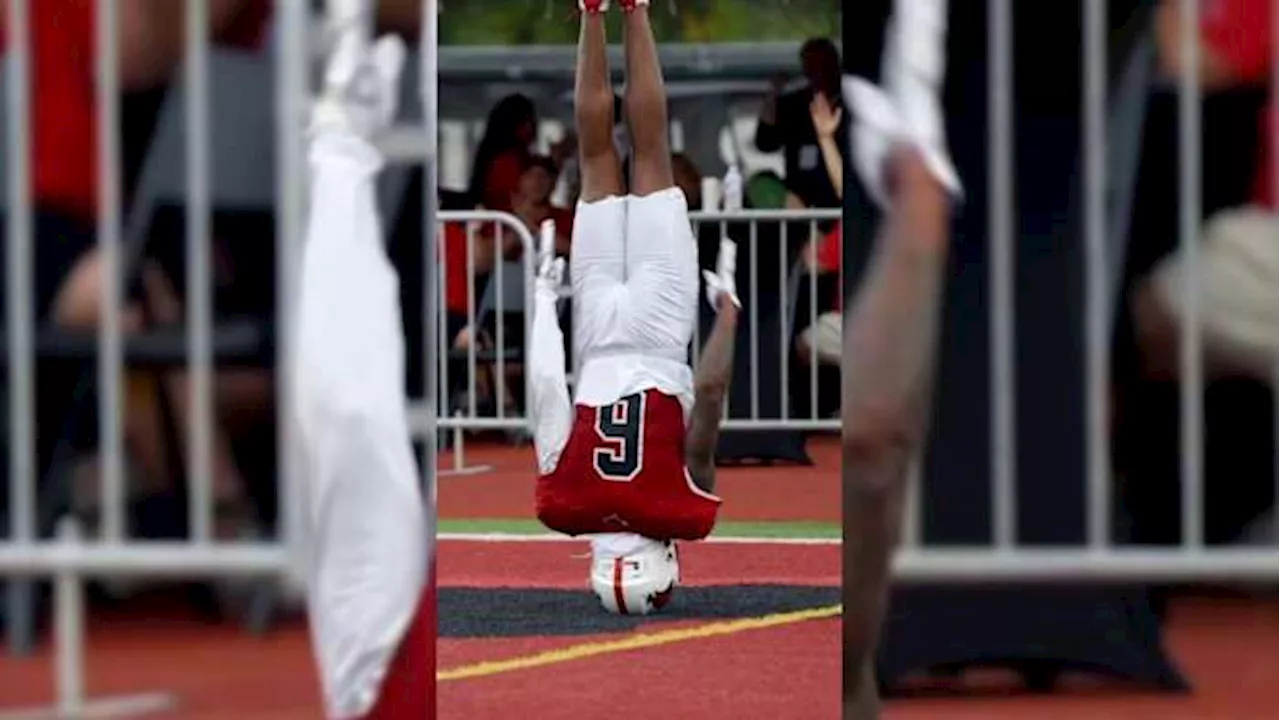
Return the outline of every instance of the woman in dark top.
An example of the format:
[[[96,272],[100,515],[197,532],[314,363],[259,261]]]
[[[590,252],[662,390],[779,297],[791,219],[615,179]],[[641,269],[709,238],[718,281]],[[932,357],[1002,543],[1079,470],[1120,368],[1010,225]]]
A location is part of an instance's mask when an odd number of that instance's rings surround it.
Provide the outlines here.
[[[536,136],[537,118],[533,102],[526,96],[514,94],[503,98],[492,110],[487,121],[485,133],[477,150],[468,191],[473,203],[491,210],[510,211],[512,195],[518,188],[521,176],[528,165],[530,154],[529,148]]]

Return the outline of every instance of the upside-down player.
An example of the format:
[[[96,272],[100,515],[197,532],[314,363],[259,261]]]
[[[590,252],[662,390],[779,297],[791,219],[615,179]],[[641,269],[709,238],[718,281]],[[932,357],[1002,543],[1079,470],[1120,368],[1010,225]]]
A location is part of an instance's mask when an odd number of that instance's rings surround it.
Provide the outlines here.
[[[398,39],[386,38],[371,46],[371,22],[366,0],[349,0],[328,5],[339,36],[311,128],[311,208],[300,278],[295,361],[289,376],[293,389],[292,419],[301,449],[298,505],[303,541],[297,549],[307,586],[309,621],[328,717],[332,720],[424,720],[435,717],[435,607],[425,506],[405,418],[404,343],[395,272],[386,258],[375,198],[375,181],[383,159],[370,141],[392,121],[406,52]]]
[[[842,396],[844,512],[844,720],[873,720],[880,715],[874,663],[891,577],[891,560],[901,532],[909,464],[922,448],[930,410],[944,269],[948,251],[952,205],[962,190],[947,149],[940,100],[944,66],[947,7],[945,0],[896,0],[888,27],[881,67],[881,88],[857,78],[845,79],[846,102],[854,114],[853,144],[855,164],[865,187],[885,213],[875,253],[845,323]]]
[[[536,495],[537,517],[550,529],[570,535],[592,535],[591,584],[606,609],[623,614],[645,614],[666,604],[679,578],[674,540],[700,540],[712,531],[721,501],[714,493],[716,441],[731,370],[739,304],[735,294],[735,245],[726,239],[721,245],[717,274],[706,273],[707,297],[719,313],[695,377],[686,359],[694,328],[698,291],[697,251],[684,195],[674,182],[668,138],[667,99],[645,0],[620,0],[625,17],[626,91],[624,105],[632,143],[630,193],[626,191],[613,139],[614,99],[607,63],[604,18],[608,0],[580,0],[581,24],[575,92],[575,105],[582,187],[571,244],[574,350],[578,371],[575,403],[570,401],[566,383],[563,341],[556,315],[556,299],[565,264],[546,249],[540,259],[529,364],[539,476]]]

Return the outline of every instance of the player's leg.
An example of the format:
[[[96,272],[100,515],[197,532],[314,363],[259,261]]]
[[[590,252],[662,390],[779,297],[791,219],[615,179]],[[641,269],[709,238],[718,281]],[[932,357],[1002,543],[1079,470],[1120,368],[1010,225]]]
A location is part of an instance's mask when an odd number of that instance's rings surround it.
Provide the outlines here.
[[[604,0],[580,0],[581,22],[575,83],[575,114],[582,188],[572,233],[570,279],[573,288],[574,340],[575,357],[588,357],[594,349],[614,342],[624,295],[626,201],[619,159],[613,142],[614,98],[606,52],[606,34],[603,14],[608,5]]]
[[[581,179],[581,201],[588,203],[623,194],[621,166],[613,140],[615,99],[608,66],[606,33],[603,15],[608,3],[598,0],[580,0],[581,20],[575,79],[574,101]]]
[[[645,196],[674,186],[670,146],[668,140],[669,124],[666,92],[656,44],[649,18],[649,0],[624,0],[625,22],[626,89],[624,100],[626,114],[632,142],[631,175],[632,195]]]
[[[627,84],[624,102],[632,141],[631,176],[631,197],[627,220],[626,270],[633,308],[626,333],[631,344],[642,351],[654,351],[683,361],[693,332],[698,293],[697,249],[690,225],[686,198],[674,181],[668,134],[669,127],[666,92],[646,0],[629,0],[625,5]]]

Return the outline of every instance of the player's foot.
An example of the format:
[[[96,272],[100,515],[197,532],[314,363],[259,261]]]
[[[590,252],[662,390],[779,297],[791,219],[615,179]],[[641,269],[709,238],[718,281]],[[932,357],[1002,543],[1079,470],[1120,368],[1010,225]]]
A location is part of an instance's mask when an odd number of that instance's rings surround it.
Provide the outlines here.
[[[650,0],[619,0],[619,6],[622,11],[628,13],[633,11],[641,7],[647,8],[650,4]]]
[[[578,0],[578,8],[584,14],[592,15],[606,13],[609,7],[609,0]]]

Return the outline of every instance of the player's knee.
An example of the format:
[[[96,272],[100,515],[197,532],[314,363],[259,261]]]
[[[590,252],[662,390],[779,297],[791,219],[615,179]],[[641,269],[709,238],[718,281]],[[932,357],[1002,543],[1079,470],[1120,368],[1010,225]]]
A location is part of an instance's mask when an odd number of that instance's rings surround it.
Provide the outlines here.
[[[575,118],[579,128],[579,140],[583,139],[583,132],[590,128],[605,129],[611,132],[615,121],[614,114],[615,98],[611,90],[605,88],[601,90],[579,90],[575,98]]]

